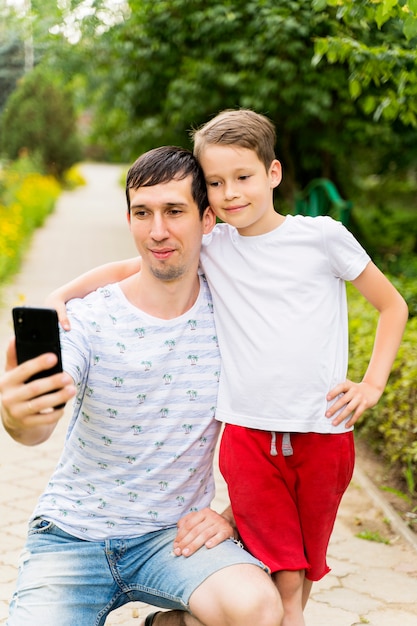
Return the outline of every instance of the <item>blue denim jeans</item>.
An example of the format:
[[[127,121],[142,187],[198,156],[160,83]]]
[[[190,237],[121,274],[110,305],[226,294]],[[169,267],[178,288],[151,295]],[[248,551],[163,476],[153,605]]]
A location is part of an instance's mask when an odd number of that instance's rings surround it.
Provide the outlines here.
[[[178,557],[173,554],[172,545],[177,531],[176,527],[154,532],[135,539],[115,539],[98,542],[83,541],[64,532],[45,519],[36,519],[31,523],[26,545],[20,559],[17,587],[11,602],[7,626],[102,626],[111,611],[131,601],[139,601],[163,608],[189,610],[189,599],[192,593],[208,576],[225,567],[242,563],[249,563],[265,568],[262,564],[230,539],[215,548],[209,549],[203,548],[189,558]]]

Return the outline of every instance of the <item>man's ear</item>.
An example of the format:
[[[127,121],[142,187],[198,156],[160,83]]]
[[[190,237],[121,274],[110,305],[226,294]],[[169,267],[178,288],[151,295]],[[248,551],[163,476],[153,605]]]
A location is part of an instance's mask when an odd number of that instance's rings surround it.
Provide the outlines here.
[[[216,217],[214,213],[214,212],[210,206],[208,206],[205,210],[204,212],[202,221],[203,225],[203,234],[209,234],[212,230],[214,227],[216,223]]]
[[[268,174],[270,178],[271,183],[271,187],[274,188],[278,187],[281,182],[282,178],[282,170],[281,163],[276,159],[274,159],[271,164],[269,170]]]
[[[128,223],[129,229],[131,225],[131,214],[130,210],[127,210],[126,214],[126,218]]]

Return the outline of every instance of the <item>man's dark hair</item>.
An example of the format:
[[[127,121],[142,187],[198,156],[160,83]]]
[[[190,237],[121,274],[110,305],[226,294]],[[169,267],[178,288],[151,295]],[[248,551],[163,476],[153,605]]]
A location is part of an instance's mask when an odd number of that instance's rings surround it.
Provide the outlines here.
[[[141,187],[149,187],[169,182],[173,180],[182,180],[188,176],[192,175],[191,194],[198,207],[201,219],[205,210],[209,204],[203,171],[191,151],[176,146],[163,146],[149,151],[141,155],[128,170],[126,181],[126,193],[128,209],[130,213],[130,203],[129,190]]]

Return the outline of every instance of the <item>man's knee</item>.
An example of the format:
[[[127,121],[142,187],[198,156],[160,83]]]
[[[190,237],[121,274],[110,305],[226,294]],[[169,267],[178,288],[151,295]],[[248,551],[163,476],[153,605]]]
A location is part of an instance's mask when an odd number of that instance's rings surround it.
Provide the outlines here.
[[[222,569],[209,577],[191,596],[190,605],[192,612],[205,623],[215,626],[227,623],[236,626],[280,626],[283,614],[282,604],[278,592],[269,575],[255,565],[236,565]]]

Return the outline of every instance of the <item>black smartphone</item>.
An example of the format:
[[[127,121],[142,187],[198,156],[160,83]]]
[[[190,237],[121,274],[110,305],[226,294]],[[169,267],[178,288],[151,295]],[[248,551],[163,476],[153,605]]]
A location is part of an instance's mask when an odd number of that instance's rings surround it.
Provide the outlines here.
[[[31,377],[27,382],[39,378],[45,377],[57,373],[62,372],[62,364],[58,320],[57,312],[53,309],[46,308],[26,307],[22,306],[13,308],[12,312],[16,341],[16,346],[17,360],[19,364],[25,361],[36,357],[47,352],[51,352],[57,355],[58,360],[56,365],[48,370],[44,370]]]

